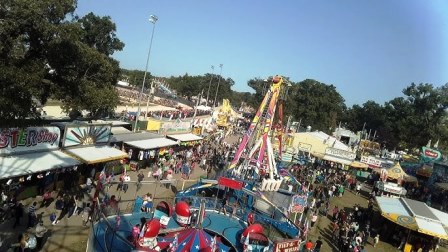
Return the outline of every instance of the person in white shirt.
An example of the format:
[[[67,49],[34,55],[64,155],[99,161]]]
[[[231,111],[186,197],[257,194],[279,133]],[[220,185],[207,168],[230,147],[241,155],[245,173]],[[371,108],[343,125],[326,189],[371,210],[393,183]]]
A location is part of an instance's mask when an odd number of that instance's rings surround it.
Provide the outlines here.
[[[41,249],[43,244],[42,244],[44,237],[47,232],[48,231],[46,227],[44,226],[42,221],[41,220],[37,226],[36,226],[35,230],[35,234],[37,242],[37,249]]]
[[[362,187],[362,184],[358,183],[356,186],[356,195],[359,195],[360,191]]]
[[[86,181],[86,185],[85,189],[88,191],[90,191],[92,187],[93,182],[91,178],[89,176]]]

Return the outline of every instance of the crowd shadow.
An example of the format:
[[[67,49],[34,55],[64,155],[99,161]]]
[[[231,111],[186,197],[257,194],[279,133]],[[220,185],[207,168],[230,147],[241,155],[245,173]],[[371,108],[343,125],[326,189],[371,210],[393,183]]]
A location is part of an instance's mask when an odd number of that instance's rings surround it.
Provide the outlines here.
[[[319,227],[318,226],[318,230],[320,235],[332,250],[334,252],[338,252],[339,250],[339,249],[336,244],[337,244],[337,240],[336,242],[333,238],[334,235],[332,231],[329,227],[323,229]]]

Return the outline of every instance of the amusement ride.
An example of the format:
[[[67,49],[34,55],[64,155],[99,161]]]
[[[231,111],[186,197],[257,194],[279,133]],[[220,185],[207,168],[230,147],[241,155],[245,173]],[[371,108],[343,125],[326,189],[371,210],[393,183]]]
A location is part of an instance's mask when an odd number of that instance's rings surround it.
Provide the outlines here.
[[[144,205],[142,198],[136,198],[133,214],[120,214],[107,216],[100,211],[89,238],[88,251],[209,251],[213,252],[238,251],[274,251],[276,244],[284,240],[291,241],[300,235],[300,230],[289,218],[285,210],[278,207],[278,199],[290,201],[291,193],[281,189],[281,184],[288,178],[288,174],[278,168],[276,154],[274,153],[273,142],[277,143],[277,158],[282,152],[282,103],[289,83],[280,76],[274,76],[270,87],[261,103],[257,112],[241,141],[233,159],[222,176],[215,180],[205,179],[185,190],[177,192],[173,205],[165,201],[159,202],[152,211],[146,212],[141,210]],[[277,124],[273,123],[277,112]]]

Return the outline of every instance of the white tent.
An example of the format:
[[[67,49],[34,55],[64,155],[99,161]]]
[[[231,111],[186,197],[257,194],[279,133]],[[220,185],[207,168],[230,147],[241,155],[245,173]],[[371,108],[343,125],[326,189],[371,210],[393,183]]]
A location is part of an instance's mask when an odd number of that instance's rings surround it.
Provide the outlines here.
[[[197,108],[195,109],[199,110],[203,110],[207,111],[211,110],[211,107],[203,105],[200,105],[195,107]]]

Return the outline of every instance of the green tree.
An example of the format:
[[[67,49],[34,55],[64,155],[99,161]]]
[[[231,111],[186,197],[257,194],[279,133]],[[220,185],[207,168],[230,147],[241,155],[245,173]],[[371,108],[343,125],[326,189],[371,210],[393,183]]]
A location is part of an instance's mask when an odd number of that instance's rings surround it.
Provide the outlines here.
[[[441,131],[444,120],[447,116],[448,102],[448,98],[447,94],[448,84],[438,88],[434,88],[433,84],[415,84],[413,83],[402,91],[411,107],[412,114],[408,120],[409,122],[408,126],[410,133],[407,141],[411,147],[419,147],[426,144],[430,139],[434,140],[441,137],[442,131]]]
[[[116,51],[120,51],[124,48],[124,44],[116,36],[116,27],[109,16],[101,17],[97,16],[91,12],[86,15],[78,20],[81,25],[83,33],[81,39],[81,41],[90,47],[95,49],[99,52],[108,56],[113,54]]]
[[[293,114],[296,120],[301,119],[303,125],[309,125],[316,130],[321,130],[326,132],[330,132],[335,129],[339,122],[342,118],[342,114],[345,108],[344,99],[337,91],[335,86],[322,83],[315,80],[308,79],[293,85],[290,95],[289,100],[295,102],[291,105],[294,106]]]
[[[77,2],[74,0],[44,0],[38,1],[16,0],[5,0],[0,2],[0,84],[0,94],[3,98],[0,102],[0,117],[5,120],[39,117],[38,109],[39,103],[44,104],[50,96],[61,100],[67,110],[88,110],[94,114],[112,109],[119,102],[116,93],[111,91],[117,80],[119,71],[118,62],[108,56],[116,50],[120,50],[124,45],[115,37],[115,26],[108,18],[102,19],[90,13],[88,19],[82,19],[72,18]],[[92,90],[98,93],[109,94],[105,102],[99,101],[104,96],[91,95]],[[107,26],[96,29],[96,25]],[[112,38],[112,42],[108,41],[107,37]],[[95,21],[89,24],[89,20]],[[96,20],[102,20],[98,24]]]

